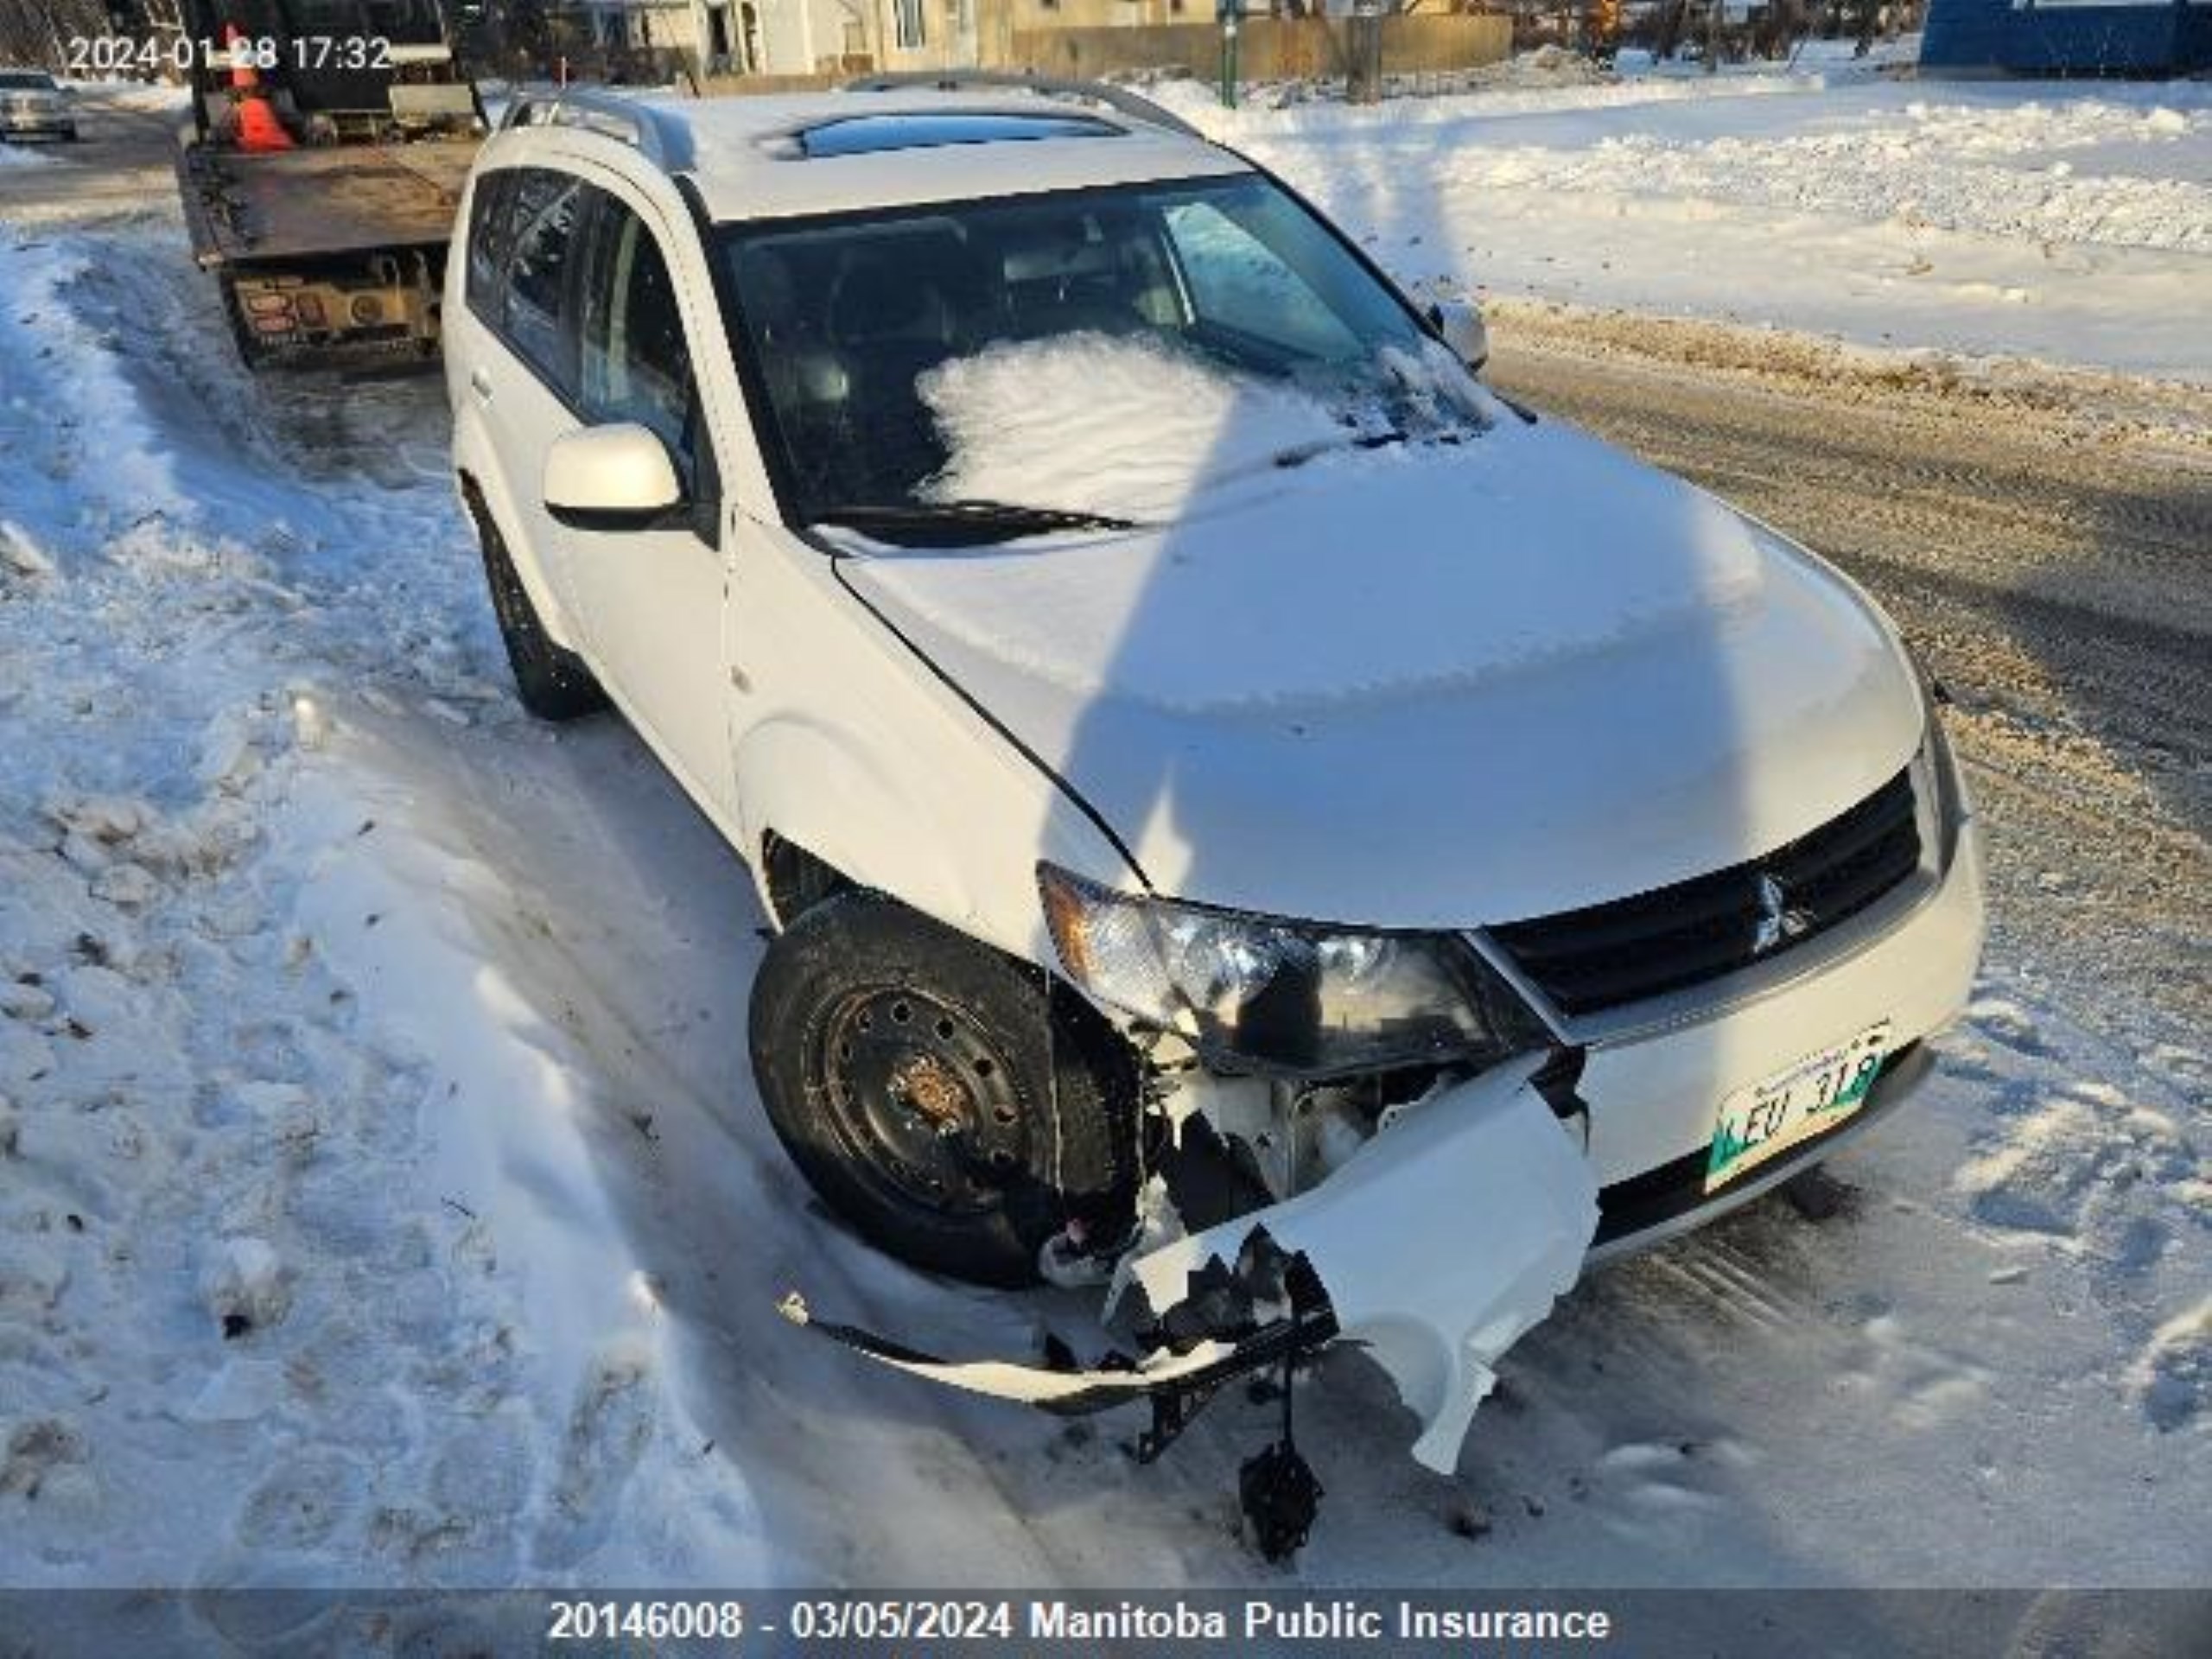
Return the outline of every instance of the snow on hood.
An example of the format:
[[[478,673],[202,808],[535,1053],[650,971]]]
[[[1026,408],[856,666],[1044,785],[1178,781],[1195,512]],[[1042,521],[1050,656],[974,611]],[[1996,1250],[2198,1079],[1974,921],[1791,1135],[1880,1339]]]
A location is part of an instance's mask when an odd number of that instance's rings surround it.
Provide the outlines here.
[[[877,550],[844,563],[848,581],[1108,818],[1161,891],[1256,910],[1412,926],[1512,919],[1665,884],[1770,849],[1868,794],[1905,763],[1918,739],[1918,697],[1899,652],[1863,600],[1825,567],[1704,494],[1560,424],[1506,419],[1473,442],[1332,450],[1207,495],[1165,527],[943,552]]]
[[[987,499],[1077,511],[1143,524],[1170,523],[1211,493],[1260,485],[1284,465],[1394,432],[1472,436],[1502,412],[1478,383],[1438,345],[1416,353],[1389,347],[1332,383],[1273,381],[1243,373],[1157,339],[1084,333],[1034,341],[1002,342],[941,365],[919,377],[916,388],[935,420],[950,459],[923,492],[931,500]]]
[[[1711,506],[1692,558],[1621,556],[1672,480],[1626,466],[1562,491],[1561,446],[1512,422],[1517,443],[1492,436],[1496,403],[1447,353],[1440,364],[1392,349],[1330,385],[1265,379],[1151,339],[1084,334],[999,345],[934,367],[917,381],[950,459],[920,493],[935,501],[994,500],[1096,514],[1149,528],[1149,537],[1054,537],[934,557],[904,552],[878,579],[937,632],[1081,698],[1119,697],[1167,710],[1212,714],[1246,705],[1303,706],[1436,683],[1466,683],[1741,599],[1757,585],[1758,557],[1733,516]],[[1465,594],[1481,584],[1478,613],[1438,601]],[[1525,579],[1533,556],[1545,579]],[[1606,454],[1585,445],[1584,465]]]
[[[1074,537],[939,556],[903,553],[868,569],[869,585],[893,594],[936,632],[1084,698],[1110,696],[1179,713],[1215,714],[1272,705],[1286,712],[1430,687],[1475,685],[1751,599],[1759,587],[1760,556],[1739,519],[1703,499],[1687,523],[1696,541],[1674,557],[1638,551],[1639,521],[1649,523],[1659,475],[1601,467],[1590,492],[1554,489],[1525,463],[1563,452],[1537,439],[1493,454],[1482,445],[1325,453],[1291,470],[1273,467],[1229,499],[1205,497],[1183,522],[1135,536]]]
[[[1320,404],[1285,386],[1236,375],[1166,346],[1092,334],[1032,342],[1002,343],[939,365],[921,377],[916,387],[935,419],[951,460],[924,492],[932,500],[988,499],[1057,507],[1141,522],[1171,521],[1198,490],[1272,469],[1275,454],[1342,439],[1344,429]]]

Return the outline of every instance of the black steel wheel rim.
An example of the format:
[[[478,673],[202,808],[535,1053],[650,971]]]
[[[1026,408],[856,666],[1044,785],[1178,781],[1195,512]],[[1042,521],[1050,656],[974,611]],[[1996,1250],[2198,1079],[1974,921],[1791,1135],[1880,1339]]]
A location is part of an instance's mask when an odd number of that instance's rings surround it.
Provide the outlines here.
[[[829,1116],[856,1172],[900,1202],[949,1216],[980,1215],[1001,1207],[1007,1186],[1027,1166],[1026,1117],[1013,1071],[996,1043],[969,1012],[925,992],[896,986],[855,989],[835,1001],[817,1024],[806,1052],[809,1084],[830,1106]]]

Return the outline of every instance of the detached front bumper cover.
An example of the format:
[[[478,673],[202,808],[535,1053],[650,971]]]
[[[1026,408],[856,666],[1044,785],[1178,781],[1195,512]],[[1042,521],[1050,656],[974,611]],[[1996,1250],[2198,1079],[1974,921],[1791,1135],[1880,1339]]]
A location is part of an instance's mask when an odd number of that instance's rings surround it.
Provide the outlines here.
[[[1325,1181],[1288,1200],[1163,1245],[1128,1264],[1116,1287],[1142,1296],[1140,1325],[1179,1337],[1130,1369],[1058,1370],[1007,1362],[948,1362],[857,1330],[817,1321],[796,1292],[782,1304],[785,1316],[896,1368],[949,1385],[1073,1415],[1155,1396],[1201,1399],[1226,1379],[1337,1338],[1363,1347],[1388,1374],[1422,1426],[1412,1452],[1426,1466],[1449,1472],[1500,1357],[1575,1283],[1599,1220],[1596,1183],[1587,1158],[1532,1081],[1542,1061],[1530,1057],[1507,1064],[1399,1115]],[[1157,1411],[1153,1449],[1164,1440]]]

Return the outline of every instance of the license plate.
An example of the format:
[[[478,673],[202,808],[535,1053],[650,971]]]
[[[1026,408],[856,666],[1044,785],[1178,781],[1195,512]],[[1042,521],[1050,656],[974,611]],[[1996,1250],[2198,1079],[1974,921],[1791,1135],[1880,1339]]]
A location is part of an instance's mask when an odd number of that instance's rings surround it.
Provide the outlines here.
[[[1795,1145],[1829,1131],[1857,1112],[1865,1103],[1890,1046],[1891,1023],[1885,1020],[1837,1044],[1805,1057],[1764,1080],[1730,1093],[1720,1105],[1702,1190],[1713,1192]]]

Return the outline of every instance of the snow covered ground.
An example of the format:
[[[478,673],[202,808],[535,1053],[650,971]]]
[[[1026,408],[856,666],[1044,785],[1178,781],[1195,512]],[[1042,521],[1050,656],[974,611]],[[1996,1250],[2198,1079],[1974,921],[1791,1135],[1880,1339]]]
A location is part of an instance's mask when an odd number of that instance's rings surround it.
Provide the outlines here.
[[[40,151],[30,143],[21,142],[0,143],[0,168],[37,166],[42,159]]]
[[[1309,96],[1306,88],[1258,89],[1243,110],[1227,112],[1195,83],[1162,85],[1155,92],[1204,129],[1268,165],[1353,230],[1395,273],[1446,289],[1782,327],[1871,346],[2012,356],[2191,379],[2212,379],[2204,320],[2212,288],[2212,85],[2069,85],[1892,79],[1821,55],[1786,73],[1781,66],[1715,77],[1676,73],[1544,86],[1535,71],[1475,94],[1395,99],[1363,110]]]
[[[743,1062],[742,1016],[761,925],[741,870],[618,723],[539,728],[512,703],[468,537],[445,485],[441,387],[246,380],[168,212],[0,238],[0,1584],[905,1583],[1132,1585],[1283,1583],[1237,1540],[1233,1478],[1272,1415],[1231,1396],[1151,1470],[1123,1457],[1124,1420],[1070,1426],[930,1391],[786,1327],[772,1304],[798,1285],[817,1309],[960,1353],[1020,1350],[1069,1306],[933,1284],[882,1262],[811,1203],[762,1123]],[[1999,963],[1920,1106],[1836,1161],[1835,1210],[1817,1222],[1778,1202],[1592,1279],[1510,1357],[1453,1479],[1420,1471],[1389,1382],[1353,1356],[1325,1365],[1300,1419],[1331,1497],[1295,1583],[2191,1584],[2212,1575],[2202,1500],[2212,1477],[2212,1180],[2204,1162],[2212,1065],[2196,1035],[2117,1048]],[[1313,111],[1273,117],[1288,155]]]

